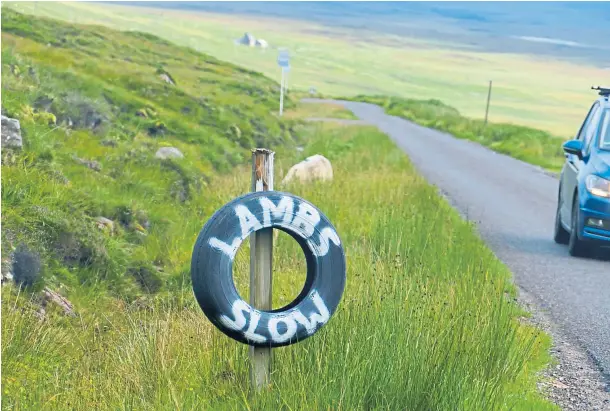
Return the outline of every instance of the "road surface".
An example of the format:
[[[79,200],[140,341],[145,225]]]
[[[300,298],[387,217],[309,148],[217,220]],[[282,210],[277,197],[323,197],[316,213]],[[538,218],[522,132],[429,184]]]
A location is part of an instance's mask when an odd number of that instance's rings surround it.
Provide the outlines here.
[[[519,287],[535,298],[539,308],[548,311],[551,318],[565,334],[578,342],[592,357],[606,377],[610,376],[610,258],[585,259],[570,257],[566,247],[553,242],[553,231],[558,185],[556,177],[533,166],[493,151],[470,141],[457,139],[445,133],[426,128],[397,117],[387,115],[379,106],[359,102],[334,101],[349,109],[361,120],[377,127],[392,138],[408,156],[424,177],[438,188],[465,217],[476,222],[481,235],[493,251],[511,270]],[[324,100],[305,99],[311,102]]]

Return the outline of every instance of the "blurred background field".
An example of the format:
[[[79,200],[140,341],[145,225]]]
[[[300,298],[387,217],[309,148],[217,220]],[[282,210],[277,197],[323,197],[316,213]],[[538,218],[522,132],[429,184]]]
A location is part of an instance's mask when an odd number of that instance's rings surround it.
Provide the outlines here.
[[[531,57],[536,49],[520,50],[489,41],[470,46],[471,37],[451,27],[453,44],[434,35],[416,40],[401,28],[372,19],[374,31],[357,28],[364,15],[340,13],[342,24],[329,29],[327,21],[293,19],[299,10],[263,17],[265,10],[236,15],[235,4],[216,14],[87,3],[3,3],[2,18],[2,113],[22,122],[23,150],[2,150],[2,260],[27,256],[37,267],[28,287],[2,286],[2,409],[394,409],[409,406],[413,409],[556,409],[538,392],[539,372],[549,361],[550,337],[525,323],[509,273],[477,235],[419,174],[389,138],[374,128],[302,122],[307,117],[354,118],[338,105],[302,105],[295,102],[313,86],[324,96],[341,96],[380,104],[389,113],[475,141],[524,160],[555,169],[561,157],[558,139],[538,130],[504,124],[482,127],[488,78],[495,82],[490,121],[508,121],[548,130],[562,137],[573,134],[593,96],[588,87],[607,73],[591,51]],[[200,312],[190,289],[190,257],[197,232],[214,210],[249,188],[248,150],[256,145],[275,149],[277,182],[294,163],[316,153],[330,158],[335,174],[332,184],[276,185],[311,201],[328,215],[339,231],[348,257],[348,286],[337,315],[316,337],[279,351],[273,389],[252,397],[247,387],[247,348],[223,337]],[[280,235],[275,254],[274,307],[284,305],[294,297],[304,282],[304,263],[295,243]],[[278,117],[279,70],[275,60],[277,45],[290,47],[294,54],[284,117]],[[41,310],[40,294],[44,286],[71,300],[74,317],[51,305]],[[248,246],[238,253],[233,277],[242,296],[248,294]],[[270,42],[267,50],[242,47],[232,43],[247,31]],[[14,13],[7,9],[114,28],[78,26]],[[159,158],[158,150],[172,146],[183,157]],[[478,21],[476,12],[460,20]]]
[[[336,15],[338,23],[332,26],[302,13],[300,21],[298,6],[292,12],[285,7],[273,16],[264,12],[272,6],[254,2],[250,7],[238,2],[224,5],[224,13],[204,13],[197,10],[179,10],[94,3],[8,3],[9,6],[21,11],[81,23],[101,24],[122,30],[138,30],[153,33],[178,44],[188,46],[220,58],[260,72],[279,81],[279,69],[276,64],[274,46],[288,47],[293,55],[289,82],[290,88],[306,90],[313,86],[322,94],[347,96],[360,94],[391,95],[409,98],[436,98],[456,108],[465,116],[479,118],[484,117],[488,80],[494,81],[489,121],[515,123],[542,129],[567,138],[575,134],[594,94],[589,89],[593,83],[610,82],[609,59],[603,60],[604,51],[586,54],[587,48],[558,45],[556,54],[544,55],[535,48],[537,43],[523,41],[523,49],[512,47],[501,37],[472,25],[478,21],[474,17],[462,16],[458,23],[473,26],[469,38],[443,21],[425,15],[418,20],[402,15],[408,22],[413,20],[409,30],[380,30],[372,21],[373,29],[362,29],[366,14]],[[246,31],[269,42],[270,48],[266,50],[235,45],[233,41],[243,36]],[[430,27],[449,27],[452,31],[446,36],[425,34],[427,38],[413,37],[421,32],[424,16]],[[174,8],[218,8],[218,4],[188,5],[178,3]],[[580,16],[576,10],[564,9],[561,17]],[[583,27],[581,37],[592,31]],[[255,15],[251,10],[262,9]],[[341,25],[342,17],[348,22]],[[593,27],[599,20],[588,24]]]

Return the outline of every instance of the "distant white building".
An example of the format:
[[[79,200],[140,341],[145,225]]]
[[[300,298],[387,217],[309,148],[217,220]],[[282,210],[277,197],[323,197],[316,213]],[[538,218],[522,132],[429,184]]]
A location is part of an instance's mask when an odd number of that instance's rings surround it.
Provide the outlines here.
[[[243,37],[238,40],[237,43],[251,47],[254,47],[256,43],[256,40],[254,36],[249,33],[246,32]]]
[[[234,41],[237,45],[238,44],[244,45],[250,47],[257,47],[262,49],[266,49],[269,46],[267,41],[263,39],[257,39],[251,34],[247,32],[239,39]]]
[[[267,48],[268,46],[268,44],[266,40],[262,39],[257,39],[254,46],[262,48]]]

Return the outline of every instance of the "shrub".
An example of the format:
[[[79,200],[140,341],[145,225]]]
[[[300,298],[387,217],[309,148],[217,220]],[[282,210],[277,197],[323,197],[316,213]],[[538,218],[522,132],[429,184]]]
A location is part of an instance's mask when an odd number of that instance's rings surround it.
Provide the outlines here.
[[[13,260],[12,269],[15,283],[28,287],[33,285],[40,280],[42,272],[42,266],[40,257],[37,253],[32,251],[25,245],[21,244],[13,254]]]
[[[55,101],[52,106],[51,110],[61,122],[65,123],[75,128],[86,128],[94,130],[99,130],[111,117],[111,109],[108,103],[102,99],[92,99],[82,95],[78,92],[70,91]]]
[[[161,289],[163,285],[163,282],[155,268],[150,263],[142,261],[135,261],[128,271],[130,275],[134,278],[141,288],[144,291],[150,294],[158,293]]]

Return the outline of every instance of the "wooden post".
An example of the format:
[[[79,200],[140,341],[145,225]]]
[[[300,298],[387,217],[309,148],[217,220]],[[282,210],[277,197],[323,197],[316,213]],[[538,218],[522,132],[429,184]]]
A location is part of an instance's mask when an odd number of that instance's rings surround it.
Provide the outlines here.
[[[490,79],[489,84],[487,100],[484,124],[487,125],[488,121],[488,116],[490,101],[491,92],[492,88],[492,82]]]
[[[250,303],[252,307],[262,310],[272,310],[272,262],[273,228],[265,228],[250,235]],[[254,149],[252,157],[252,185],[251,189],[253,192],[273,190],[273,168],[274,152],[267,149]],[[254,347],[250,346],[250,379],[253,388],[257,391],[270,383],[271,359],[271,348],[265,347]]]

